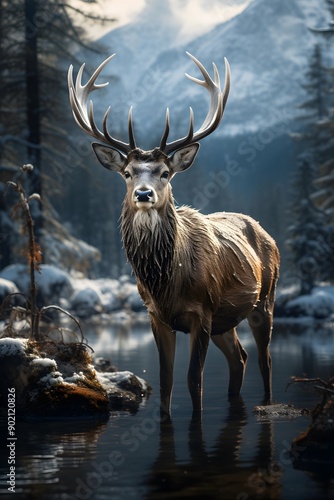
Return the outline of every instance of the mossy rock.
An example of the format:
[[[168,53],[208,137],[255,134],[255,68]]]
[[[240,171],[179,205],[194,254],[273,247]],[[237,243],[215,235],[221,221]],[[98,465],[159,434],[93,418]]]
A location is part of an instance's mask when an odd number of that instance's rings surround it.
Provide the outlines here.
[[[150,392],[150,388],[147,383],[130,372],[104,373],[97,373],[94,367],[91,356],[84,344],[75,343],[69,344],[46,341],[40,342],[31,341],[26,339],[0,338],[0,415],[6,416],[7,412],[7,400],[9,387],[15,392],[16,418],[76,418],[107,417],[112,410],[137,411],[141,402]]]
[[[108,416],[109,410],[109,402],[105,392],[79,386],[59,384],[41,393],[35,398],[27,402],[26,411],[26,417],[32,417],[75,418],[83,418],[103,416]]]

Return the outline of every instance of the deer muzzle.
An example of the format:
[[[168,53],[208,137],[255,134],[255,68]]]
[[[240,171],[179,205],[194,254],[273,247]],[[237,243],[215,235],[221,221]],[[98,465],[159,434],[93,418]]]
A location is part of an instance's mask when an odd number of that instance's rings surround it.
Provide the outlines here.
[[[137,207],[137,208],[146,210],[151,208],[154,204],[156,201],[156,197],[155,192],[151,189],[136,189],[134,192],[134,200]]]
[[[141,202],[152,202],[153,200],[153,191],[151,190],[136,190],[135,193],[136,201]]]

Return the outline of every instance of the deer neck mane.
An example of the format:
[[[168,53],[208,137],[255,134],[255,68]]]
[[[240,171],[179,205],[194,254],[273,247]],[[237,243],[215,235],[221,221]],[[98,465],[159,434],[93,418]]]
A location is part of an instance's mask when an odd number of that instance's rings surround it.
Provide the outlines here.
[[[173,200],[160,210],[157,210],[153,208],[147,211],[139,211],[135,212],[125,203],[122,214],[122,237],[125,250],[129,261],[138,280],[146,286],[152,295],[156,295],[160,291],[164,289],[164,284],[172,277],[177,224],[177,215]]]

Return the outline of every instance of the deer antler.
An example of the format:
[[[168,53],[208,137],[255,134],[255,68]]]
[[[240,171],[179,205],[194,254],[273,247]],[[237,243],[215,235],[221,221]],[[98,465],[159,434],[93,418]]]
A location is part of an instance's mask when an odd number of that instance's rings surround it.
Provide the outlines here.
[[[90,101],[88,110],[87,103],[90,93],[99,88],[105,87],[109,83],[97,84],[95,82],[102,70],[106,65],[116,54],[113,54],[100,64],[88,81],[85,85],[81,85],[82,75],[84,70],[85,64],[81,66],[78,72],[75,85],[73,81],[73,66],[71,65],[68,72],[68,82],[70,101],[74,117],[78,125],[86,132],[93,137],[116,148],[126,154],[137,147],[134,136],[132,116],[132,107],[130,107],[128,118],[128,123],[129,143],[123,142],[114,138],[109,134],[107,126],[107,121],[110,110],[110,105],[103,118],[103,132],[98,129],[94,120],[93,105],[92,101]],[[200,80],[187,74],[186,75],[189,79],[202,86],[208,90],[210,95],[210,107],[207,115],[201,127],[194,134],[194,117],[192,109],[190,107],[190,121],[188,134],[183,138],[167,143],[170,127],[169,114],[169,110],[167,107],[165,129],[159,148],[163,152],[167,155],[179,148],[197,141],[207,136],[217,128],[223,116],[224,111],[230,87],[230,68],[227,60],[225,57],[225,80],[223,92],[221,91],[219,74],[216,66],[213,62],[214,76],[214,81],[201,63],[193,56],[188,51],[187,54],[199,68],[205,80]]]
[[[185,53],[193,60],[200,70],[204,78],[204,81],[198,79],[187,74],[186,75],[189,79],[206,88],[209,92],[211,100],[208,113],[202,125],[195,133],[193,132],[194,124],[194,116],[192,108],[190,106],[190,121],[188,134],[182,138],[169,143],[166,142],[169,134],[170,123],[169,122],[169,110],[167,107],[166,116],[166,121],[165,130],[160,145],[160,149],[167,155],[179,148],[199,140],[207,136],[217,128],[223,116],[224,111],[230,88],[230,69],[228,61],[224,57],[225,65],[225,82],[223,92],[220,88],[220,77],[216,66],[213,62],[214,76],[214,82],[211,78],[209,74],[202,64],[193,56],[188,52]]]
[[[137,147],[136,146],[133,129],[132,114],[132,107],[130,108],[128,118],[129,143],[125,143],[112,137],[108,132],[107,121],[110,110],[110,105],[103,118],[103,133],[98,129],[95,123],[93,109],[93,103],[91,100],[87,110],[87,103],[90,93],[95,90],[107,86],[108,82],[101,84],[94,83],[106,64],[117,54],[113,54],[104,61],[98,67],[85,85],[81,84],[82,75],[84,70],[85,64],[81,66],[78,72],[75,85],[73,81],[73,65],[69,66],[68,77],[69,96],[74,117],[78,125],[86,132],[93,137],[116,148],[126,154]]]

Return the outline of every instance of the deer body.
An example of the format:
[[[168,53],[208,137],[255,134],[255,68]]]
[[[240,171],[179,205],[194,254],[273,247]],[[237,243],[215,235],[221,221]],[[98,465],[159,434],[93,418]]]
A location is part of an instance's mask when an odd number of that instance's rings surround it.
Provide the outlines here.
[[[211,97],[211,107],[202,127],[194,135],[192,111],[188,136],[168,144],[169,116],[167,111],[165,132],[159,148],[146,152],[137,148],[133,135],[131,111],[129,117],[129,144],[121,143],[110,136],[106,127],[107,112],[105,116],[103,134],[97,128],[93,119],[92,104],[88,115],[86,105],[88,92],[98,87],[94,82],[106,61],[100,66],[86,86],[82,87],[80,81],[74,87],[71,74],[69,81],[71,102],[75,118],[82,128],[109,145],[93,144],[94,153],[103,166],[122,175],[127,187],[122,213],[122,237],[125,250],[136,277],[139,292],[148,310],[159,353],[161,406],[164,411],[170,412],[175,350],[175,331],[190,333],[190,360],[188,372],[188,383],[194,410],[202,408],[202,382],[204,363],[210,338],[225,355],[228,361],[230,373],[229,394],[239,394],[248,357],[237,336],[236,327],[244,318],[248,319],[258,347],[259,359],[266,400],[271,399],[271,361],[269,349],[271,334],[276,283],[278,277],[279,255],[275,242],[253,219],[244,215],[226,212],[204,215],[189,207],[175,208],[170,181],[175,174],[188,169],[195,159],[199,145],[194,139],[199,139],[217,127],[222,117],[229,87],[229,75],[228,64],[223,94],[219,87],[219,76],[216,67],[214,83],[198,60],[190,56],[201,70],[205,80],[192,79],[209,89]]]
[[[221,213],[205,216],[187,207],[176,209],[172,203],[164,215],[155,214],[152,222],[152,215],[143,213],[139,222],[134,220],[135,214],[129,215],[130,211],[127,206],[123,207],[122,230],[124,247],[136,276],[140,293],[152,317],[159,319],[174,329],[190,333],[189,315],[197,316],[200,322],[209,333],[212,331],[212,318],[218,323],[214,333],[222,333],[236,326],[254,306],[259,299],[264,280],[264,296],[268,295],[273,276],[270,261],[270,238],[266,236],[267,247],[258,246],[256,239],[251,242],[247,232],[261,231],[257,223],[247,216],[230,213]],[[268,261],[263,275],[261,259]],[[239,242],[236,246],[236,236]]]

